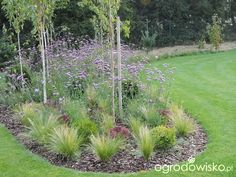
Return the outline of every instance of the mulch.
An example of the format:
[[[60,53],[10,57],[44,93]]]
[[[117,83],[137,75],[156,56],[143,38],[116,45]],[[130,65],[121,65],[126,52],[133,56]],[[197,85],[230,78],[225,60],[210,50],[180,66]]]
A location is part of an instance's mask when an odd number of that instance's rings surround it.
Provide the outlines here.
[[[35,141],[24,135],[27,130],[15,117],[13,112],[9,109],[5,107],[0,106],[0,122],[15,136],[19,143],[22,143],[28,149],[33,153],[38,155],[48,161],[52,164],[69,168],[75,169],[80,171],[103,172],[113,173],[115,172],[124,173],[131,172],[146,171],[152,169],[157,165],[173,165],[183,161],[185,161],[203,152],[206,147],[207,143],[207,136],[205,132],[201,126],[196,122],[196,131],[187,137],[183,138],[178,138],[176,144],[173,148],[162,151],[157,151],[150,160],[147,161],[140,156],[139,152],[137,152],[135,143],[133,138],[131,136],[127,141],[126,146],[121,150],[107,162],[103,162],[97,159],[88,149],[84,148],[79,158],[73,160],[64,158],[60,155],[54,153],[50,151],[45,147],[39,144]]]

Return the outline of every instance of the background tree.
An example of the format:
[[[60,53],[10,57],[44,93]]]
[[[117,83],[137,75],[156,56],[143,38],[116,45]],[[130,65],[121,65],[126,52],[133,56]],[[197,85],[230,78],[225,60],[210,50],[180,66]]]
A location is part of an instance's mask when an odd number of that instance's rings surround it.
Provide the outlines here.
[[[219,15],[214,15],[212,18],[212,26],[211,24],[208,28],[208,32],[209,38],[213,48],[216,50],[218,50],[222,41],[222,34],[221,19],[217,16]]]

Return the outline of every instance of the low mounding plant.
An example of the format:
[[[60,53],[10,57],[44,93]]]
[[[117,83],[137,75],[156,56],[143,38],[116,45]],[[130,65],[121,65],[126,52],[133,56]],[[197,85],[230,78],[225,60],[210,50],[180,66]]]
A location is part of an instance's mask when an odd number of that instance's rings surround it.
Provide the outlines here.
[[[22,124],[28,127],[30,124],[29,120],[37,119],[40,115],[38,114],[40,114],[40,110],[44,109],[43,108],[43,105],[36,103],[26,103],[22,105],[21,105],[18,111],[20,115]]]
[[[83,136],[85,142],[89,141],[89,137],[93,134],[95,134],[99,131],[98,130],[96,123],[91,120],[87,118],[83,119],[79,119],[72,124],[73,127],[77,130],[79,135]]]
[[[172,128],[168,128],[164,126],[159,126],[151,130],[154,142],[155,142],[155,149],[166,149],[171,147],[175,144],[176,140],[175,130]]]
[[[50,136],[49,140],[49,144],[48,146],[52,151],[62,155],[65,157],[70,158],[74,157],[79,155],[79,149],[82,143],[83,138],[80,136],[78,136],[77,130],[73,128],[71,128],[65,125],[61,125],[53,130]]]
[[[43,144],[47,144],[48,142],[49,136],[53,130],[55,128],[59,125],[58,118],[52,115],[48,116],[47,116],[41,112],[39,118],[29,119],[30,124],[29,129],[29,135],[34,139],[40,143]]]
[[[148,160],[152,155],[154,148],[154,144],[155,146],[153,139],[151,131],[149,130],[147,126],[142,126],[139,128],[139,132],[138,136],[135,136],[135,137],[137,141],[138,147],[143,156],[145,160]]]
[[[121,126],[117,126],[115,127],[111,129],[110,128],[109,134],[112,138],[116,138],[120,137],[124,138],[128,138],[130,134],[129,130],[125,127]]]
[[[90,138],[91,144],[90,143],[90,148],[95,155],[102,161],[107,161],[111,159],[113,155],[115,155],[119,150],[123,144],[123,139],[119,138],[112,138],[108,136],[104,135],[100,135],[94,136],[93,134]]]

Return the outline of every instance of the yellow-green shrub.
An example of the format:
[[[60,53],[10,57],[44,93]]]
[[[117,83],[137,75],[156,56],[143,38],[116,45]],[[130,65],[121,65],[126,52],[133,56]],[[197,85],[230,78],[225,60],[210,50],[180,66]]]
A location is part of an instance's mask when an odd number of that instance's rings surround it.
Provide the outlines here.
[[[155,149],[166,149],[172,147],[176,142],[176,137],[175,130],[172,128],[168,128],[164,126],[159,126],[151,130],[152,132],[153,139],[155,143]]]

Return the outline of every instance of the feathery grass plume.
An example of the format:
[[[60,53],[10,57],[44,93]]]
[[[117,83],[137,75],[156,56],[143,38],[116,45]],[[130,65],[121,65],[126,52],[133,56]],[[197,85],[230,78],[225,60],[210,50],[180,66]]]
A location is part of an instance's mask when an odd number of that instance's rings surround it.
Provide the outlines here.
[[[110,136],[104,135],[92,135],[90,139],[91,143],[89,147],[90,147],[91,151],[101,160],[103,161],[107,161],[111,159],[119,150],[123,144],[123,141],[125,141],[121,138],[111,138]]]
[[[64,156],[64,157],[71,158],[79,155],[79,149],[83,141],[83,138],[77,134],[77,130],[73,128],[71,128],[65,125],[61,125],[53,130],[50,136],[48,148],[52,150],[52,151],[60,154]]]

